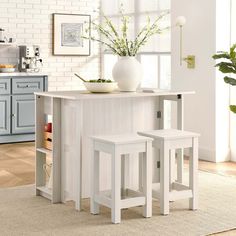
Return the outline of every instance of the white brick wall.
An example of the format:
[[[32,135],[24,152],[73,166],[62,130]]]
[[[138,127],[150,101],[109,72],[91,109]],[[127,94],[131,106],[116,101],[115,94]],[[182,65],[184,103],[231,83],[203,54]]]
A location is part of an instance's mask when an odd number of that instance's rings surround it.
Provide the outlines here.
[[[91,14],[93,19],[98,14],[93,11],[99,7],[99,0],[0,0],[0,27],[5,29],[6,36],[16,38],[18,45],[39,45],[41,48],[41,56],[43,59],[43,72],[48,73],[49,77],[49,90],[67,90],[80,89],[83,87],[80,81],[74,76],[74,72],[78,72],[82,77],[89,79],[95,79],[99,77],[100,66],[99,49],[97,44],[91,43],[91,56],[87,57],[81,56],[52,56],[52,13]],[[0,63],[12,63],[16,64],[18,60],[18,48],[0,48]]]

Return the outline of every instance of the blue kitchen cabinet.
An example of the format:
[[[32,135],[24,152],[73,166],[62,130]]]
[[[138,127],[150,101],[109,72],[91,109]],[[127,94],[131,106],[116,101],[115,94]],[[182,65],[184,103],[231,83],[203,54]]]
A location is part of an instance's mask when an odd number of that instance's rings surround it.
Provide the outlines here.
[[[10,134],[10,121],[11,117],[10,108],[10,97],[8,96],[0,96],[0,135],[6,135]]]
[[[31,141],[35,140],[35,99],[34,92],[47,91],[48,80],[47,76],[29,75],[31,76],[18,76],[4,77],[0,76],[0,143],[6,143],[27,141]]]

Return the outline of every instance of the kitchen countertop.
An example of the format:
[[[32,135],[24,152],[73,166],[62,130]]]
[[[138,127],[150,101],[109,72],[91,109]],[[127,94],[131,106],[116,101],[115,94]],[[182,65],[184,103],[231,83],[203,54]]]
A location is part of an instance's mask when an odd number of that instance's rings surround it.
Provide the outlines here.
[[[62,91],[42,92],[37,92],[35,93],[36,95],[49,97],[67,99],[75,100],[94,99],[124,98],[141,97],[142,97],[165,96],[183,94],[181,95],[188,94],[193,94],[196,92],[192,91],[184,91],[164,90],[160,90],[153,92],[144,92],[140,91],[134,92],[125,92],[115,91],[111,93],[90,93],[89,91],[85,90],[80,90],[78,91]]]
[[[45,73],[38,72],[40,73],[34,72],[30,73],[24,72],[14,72],[10,73],[0,73],[0,77],[7,77],[11,76],[9,77],[13,76],[11,77],[16,76],[14,77],[21,76],[47,76],[47,74]]]

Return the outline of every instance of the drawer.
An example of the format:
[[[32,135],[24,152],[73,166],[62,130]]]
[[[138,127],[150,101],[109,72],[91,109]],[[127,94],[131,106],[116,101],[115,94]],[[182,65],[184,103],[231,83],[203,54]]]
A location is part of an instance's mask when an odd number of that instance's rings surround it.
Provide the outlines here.
[[[15,94],[27,94],[36,92],[43,91],[43,87],[44,85],[43,81],[44,81],[43,77],[33,77],[31,78],[13,78],[12,81],[12,93]]]
[[[0,77],[0,95],[10,94],[10,79],[1,79]]]

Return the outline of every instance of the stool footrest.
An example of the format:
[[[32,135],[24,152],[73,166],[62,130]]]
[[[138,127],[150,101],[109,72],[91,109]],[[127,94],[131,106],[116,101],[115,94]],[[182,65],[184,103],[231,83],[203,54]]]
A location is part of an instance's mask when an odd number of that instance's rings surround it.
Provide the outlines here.
[[[121,209],[143,205],[147,204],[146,203],[145,197],[143,193],[130,189],[126,189],[127,196],[121,196],[121,200],[120,201],[121,205]],[[104,191],[100,191],[98,195],[97,193],[94,197],[94,201],[109,208],[111,208],[111,190],[106,190]]]
[[[171,186],[172,187],[172,191],[169,192],[169,201],[173,201],[183,199],[192,198],[193,196],[192,190],[187,186],[179,183],[177,182],[173,182]],[[160,183],[154,183],[153,185],[153,189],[152,194],[153,194],[153,198],[160,199]]]
[[[110,193],[110,191],[102,191],[100,193],[95,195],[94,197],[94,201],[98,203],[99,204],[103,205],[109,208],[111,208],[111,198],[112,197],[108,196],[108,192]]]
[[[129,198],[123,199],[121,201],[121,207],[122,209],[138,206],[145,205],[145,197],[131,197],[133,198]]]
[[[184,190],[180,191],[174,190],[169,193],[169,201],[174,201],[182,199],[192,198],[193,194],[192,195],[192,190],[188,189],[190,190]]]

